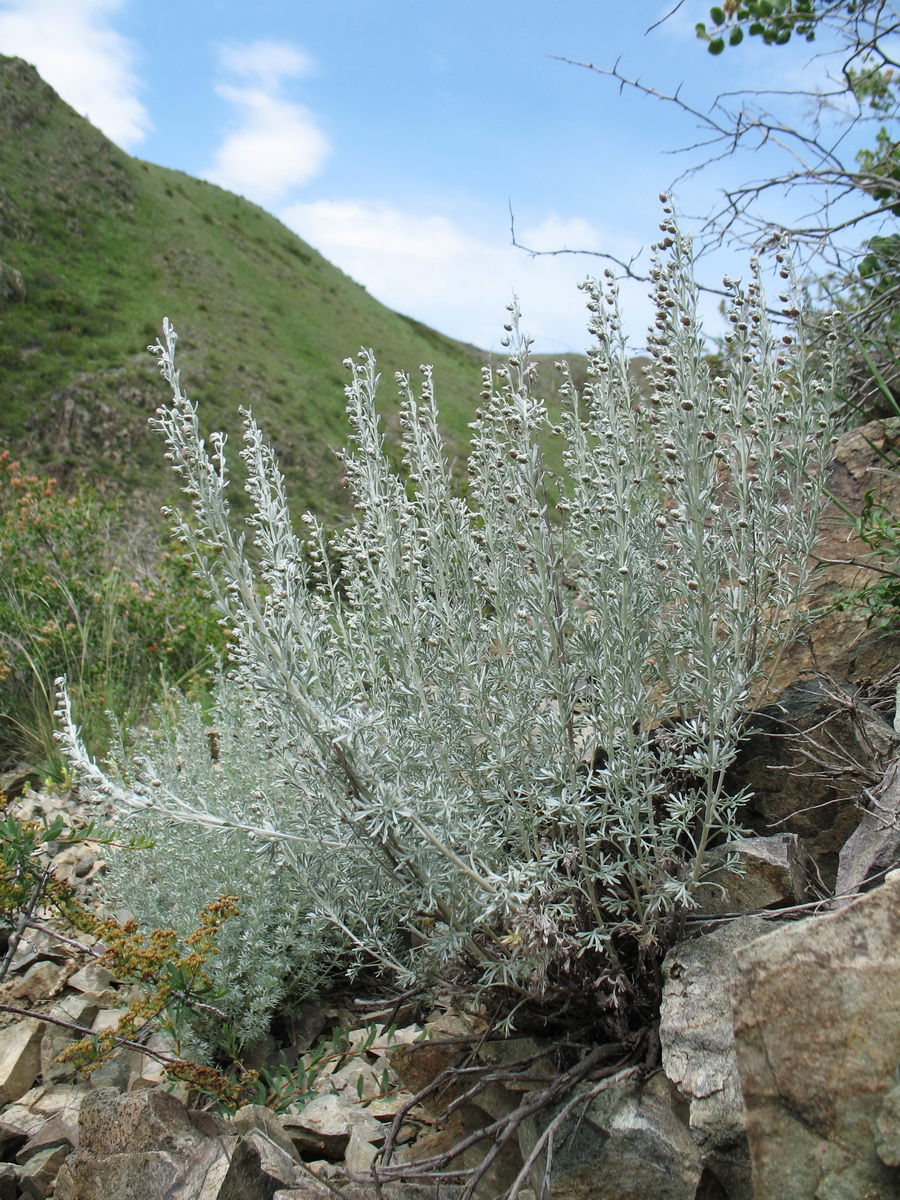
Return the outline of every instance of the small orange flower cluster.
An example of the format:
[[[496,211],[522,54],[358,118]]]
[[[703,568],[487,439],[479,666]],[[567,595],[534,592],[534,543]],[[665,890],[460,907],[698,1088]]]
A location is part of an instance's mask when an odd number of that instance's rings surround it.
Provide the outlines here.
[[[214,941],[224,921],[238,914],[237,897],[224,894],[201,909],[197,927],[180,946],[178,934],[172,929],[157,929],[141,934],[135,921],[102,920],[84,906],[70,883],[45,866],[41,859],[48,843],[70,845],[91,841],[109,844],[112,839],[90,825],[83,828],[68,827],[60,814],[52,822],[18,819],[0,793],[0,912],[24,915],[26,928],[31,914],[53,912],[76,931],[93,935],[106,947],[97,962],[108,969],[118,982],[136,984],[139,988],[115,1026],[70,1044],[59,1058],[85,1073],[95,1069],[120,1048],[138,1050],[161,1061],[169,1079],[182,1081],[225,1106],[236,1108],[258,1083],[258,1073],[239,1069],[236,1079],[172,1053],[152,1049],[145,1044],[147,1033],[157,1029],[172,1034],[177,1052],[177,1018],[186,1013],[226,1023],[227,1019],[209,1000],[216,998],[215,988],[202,968],[218,952]],[[6,968],[11,955],[9,951],[0,967]]]
[[[61,1054],[61,1059],[88,1073],[105,1061],[120,1046],[136,1048],[142,1044],[142,1034],[150,1027],[175,1034],[174,1017],[180,1009],[222,1016],[204,998],[213,995],[213,985],[202,969],[208,959],[217,953],[214,940],[223,922],[238,913],[236,896],[223,895],[200,910],[198,927],[183,940],[191,951],[181,954],[177,932],[170,929],[156,929],[145,935],[139,932],[136,921],[92,920],[92,931],[108,947],[98,962],[109,969],[117,981],[137,983],[148,989],[132,1000],[114,1028],[104,1030],[94,1037],[73,1043]],[[180,1081],[228,1106],[237,1106],[259,1078],[256,1072],[241,1071],[235,1081],[213,1069],[168,1053],[153,1052],[162,1062],[168,1079]]]

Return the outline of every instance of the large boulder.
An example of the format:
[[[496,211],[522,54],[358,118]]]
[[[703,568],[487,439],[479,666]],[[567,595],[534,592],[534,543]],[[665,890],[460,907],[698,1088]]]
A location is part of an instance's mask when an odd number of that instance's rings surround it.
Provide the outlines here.
[[[751,1157],[755,1200],[897,1200],[900,1196],[900,1174],[893,1165],[897,1147],[896,1071],[900,1056],[900,872],[890,872],[882,886],[835,913],[785,926],[736,951],[737,970],[734,994],[734,1034]]]
[[[663,1069],[689,1104],[689,1127],[709,1171],[715,1176],[731,1200],[752,1200],[749,1151],[744,1126],[743,1103],[734,1047],[731,990],[736,969],[733,952],[772,931],[772,923],[757,917],[744,917],[721,926],[713,932],[675,946],[663,960],[664,982],[659,1030]]]
[[[0,1031],[0,1105],[10,1104],[25,1095],[31,1088],[41,1069],[41,1043],[45,1029],[44,1023],[27,1018]]]
[[[160,1090],[120,1095],[114,1088],[100,1088],[88,1093],[81,1105],[79,1117],[79,1147],[61,1170],[56,1192],[62,1200],[136,1200],[161,1200],[177,1177],[182,1163],[201,1144],[202,1138],[192,1123],[185,1107],[176,1097]]]

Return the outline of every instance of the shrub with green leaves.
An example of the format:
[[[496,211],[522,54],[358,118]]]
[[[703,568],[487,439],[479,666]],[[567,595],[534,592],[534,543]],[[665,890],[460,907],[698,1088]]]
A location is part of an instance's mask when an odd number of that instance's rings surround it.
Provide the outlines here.
[[[65,672],[85,718],[91,748],[101,749],[109,733],[108,710],[131,722],[158,696],[165,682],[185,687],[201,679],[210,661],[209,647],[224,648],[222,635],[182,555],[162,546],[149,535],[136,539],[118,502],[85,485],[68,495],[58,488],[55,479],[29,472],[4,451],[0,456],[0,767],[23,756],[50,770],[54,764],[54,677]]]
[[[657,317],[651,336],[651,394],[645,399],[631,378],[613,281],[585,284],[593,341],[589,385],[578,395],[561,363],[562,420],[551,429],[515,304],[507,324],[508,364],[484,373],[480,407],[474,415],[467,497],[456,495],[443,449],[430,369],[417,392],[401,374],[404,470],[393,469],[378,426],[376,361],[368,350],[348,362],[347,408],[353,446],[343,458],[357,518],[332,540],[310,515],[301,537],[292,526],[279,469],[252,416],[246,412],[243,457],[253,509],[246,532],[236,530],[229,513],[224,439],[199,437],[196,408],[182,391],[171,325],[155,350],[175,396],[155,420],[195,512],[176,527],[233,638],[231,674],[255,720],[254,737],[277,774],[277,785],[244,779],[258,806],[253,822],[240,807],[210,824],[206,795],[145,763],[126,789],[89,761],[63,701],[67,753],[82,777],[127,810],[210,830],[219,839],[223,824],[268,848],[286,898],[304,892],[311,920],[341,940],[346,966],[373,965],[402,982],[453,978],[503,988],[522,1000],[575,991],[605,1009],[621,1032],[704,876],[708,849],[740,833],[740,797],[725,787],[756,689],[801,618],[830,439],[831,380],[817,376],[783,252],[779,254],[786,325],[771,326],[755,263],[746,289],[728,280],[729,355],[722,376],[712,377],[697,319],[689,249],[667,209],[654,274]],[[541,449],[550,436],[564,442],[565,476],[550,478]]]

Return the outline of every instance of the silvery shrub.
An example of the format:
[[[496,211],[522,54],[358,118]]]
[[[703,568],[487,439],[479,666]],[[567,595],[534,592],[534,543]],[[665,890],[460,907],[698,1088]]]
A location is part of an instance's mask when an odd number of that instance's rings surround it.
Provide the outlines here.
[[[730,794],[725,781],[767,673],[802,621],[830,441],[831,369],[814,356],[793,294],[790,261],[779,252],[781,321],[770,322],[755,261],[746,287],[727,279],[727,351],[714,370],[699,328],[689,246],[667,210],[653,270],[656,316],[649,347],[653,360],[643,392],[631,372],[613,278],[584,284],[590,316],[589,382],[580,392],[560,363],[562,416],[551,422],[515,304],[506,325],[507,365],[484,370],[464,497],[454,481],[442,441],[431,371],[424,366],[419,386],[400,373],[403,469],[392,468],[378,423],[376,361],[369,350],[346,362],[351,448],[342,456],[355,517],[334,537],[310,514],[294,528],[276,459],[249,411],[244,412],[244,461],[253,513],[239,530],[229,510],[224,436],[201,440],[196,408],[182,390],[171,324],[153,350],[174,397],[154,420],[194,511],[175,525],[233,641],[223,705],[243,707],[242,750],[211,785],[197,733],[189,770],[172,769],[180,732],[156,755],[145,745],[129,772],[102,772],[85,754],[63,696],[64,740],[84,781],[113,798],[128,823],[168,831],[150,870],[160,893],[195,908],[218,887],[219,860],[246,883],[246,930],[275,921],[282,974],[317,983],[327,969],[374,967],[401,985],[456,978],[526,999],[579,989],[614,1016],[639,992],[703,881],[710,848],[739,836],[743,794]],[[267,950],[259,929],[244,940],[240,980],[250,978]],[[550,439],[562,442],[564,472],[553,478],[543,456]],[[137,907],[142,874],[134,872],[126,899]]]

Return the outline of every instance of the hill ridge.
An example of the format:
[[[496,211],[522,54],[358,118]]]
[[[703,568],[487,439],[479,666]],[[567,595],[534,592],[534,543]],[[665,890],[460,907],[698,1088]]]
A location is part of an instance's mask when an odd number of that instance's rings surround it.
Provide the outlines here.
[[[29,63],[0,56],[0,443],[65,480],[91,475],[145,503],[168,499],[174,491],[160,447],[147,431],[147,419],[165,395],[146,345],[156,340],[164,315],[177,327],[186,389],[199,404],[204,429],[221,428],[239,441],[237,406],[250,404],[282,462],[292,503],[334,517],[346,506],[334,450],[345,443],[342,360],[361,346],[374,347],[382,370],[384,411],[390,435],[397,406],[390,382],[393,372],[433,364],[449,452],[463,453],[479,387],[479,367],[488,355],[388,309],[263,209],[210,183],[129,156],[64,103]]]

